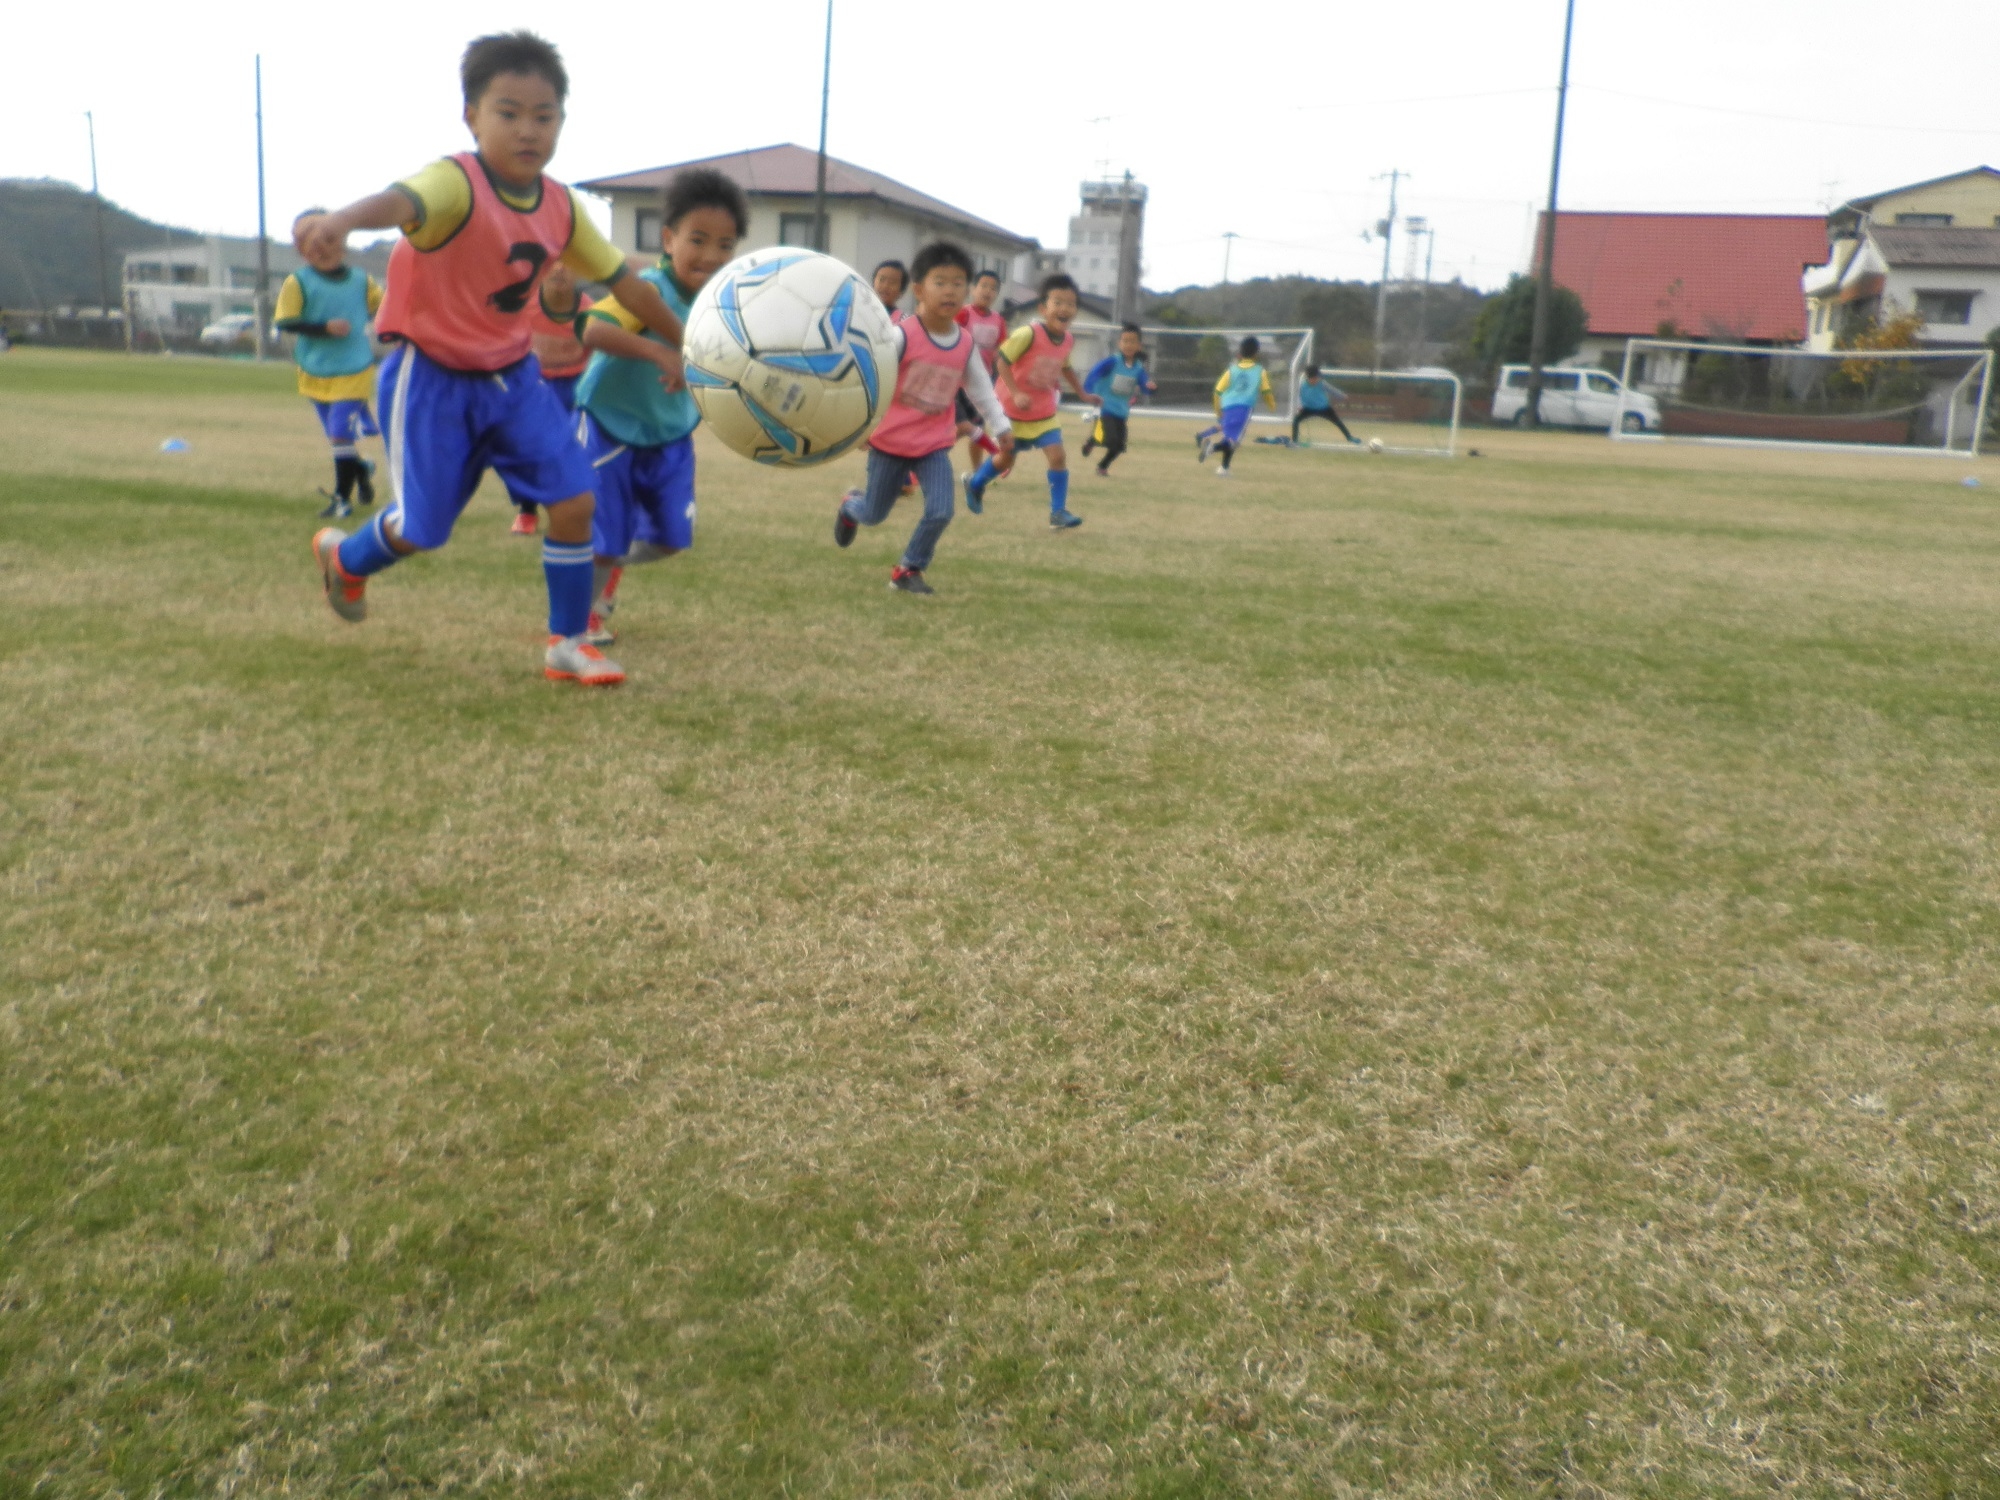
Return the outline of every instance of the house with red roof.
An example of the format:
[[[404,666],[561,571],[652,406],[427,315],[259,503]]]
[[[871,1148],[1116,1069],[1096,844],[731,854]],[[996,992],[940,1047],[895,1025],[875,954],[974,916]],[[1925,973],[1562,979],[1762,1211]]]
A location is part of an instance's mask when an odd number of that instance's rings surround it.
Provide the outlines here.
[[[1722,343],[1782,346],[1798,344],[1806,337],[1806,308],[1799,281],[1805,268],[1827,259],[1827,219],[1818,215],[1564,212],[1558,213],[1553,265],[1554,280],[1578,294],[1587,312],[1587,337],[1571,363],[1620,367],[1629,337],[1662,337]],[[1538,224],[1536,266],[1538,272],[1546,213]],[[1635,380],[1645,382],[1648,373],[1635,369]]]

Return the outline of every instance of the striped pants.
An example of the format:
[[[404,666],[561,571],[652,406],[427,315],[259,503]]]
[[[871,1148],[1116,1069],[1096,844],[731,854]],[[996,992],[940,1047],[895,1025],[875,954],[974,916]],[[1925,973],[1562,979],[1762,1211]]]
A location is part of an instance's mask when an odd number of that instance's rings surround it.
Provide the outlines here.
[[[866,483],[861,495],[842,507],[860,525],[875,526],[887,518],[897,501],[907,477],[914,475],[924,497],[924,511],[908,542],[902,560],[902,567],[920,571],[929,566],[938,541],[953,518],[955,481],[950,446],[915,459],[886,454],[870,447]]]

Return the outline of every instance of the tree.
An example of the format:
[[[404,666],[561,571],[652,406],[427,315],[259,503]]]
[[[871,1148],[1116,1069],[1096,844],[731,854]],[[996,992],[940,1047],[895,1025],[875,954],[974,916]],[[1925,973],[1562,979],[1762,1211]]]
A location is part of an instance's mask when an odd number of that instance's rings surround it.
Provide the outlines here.
[[[1503,291],[1487,299],[1474,320],[1465,346],[1466,362],[1490,378],[1502,364],[1526,363],[1531,352],[1536,283],[1532,277],[1515,273]],[[1560,284],[1552,288],[1546,362],[1552,365],[1576,352],[1588,328],[1588,314],[1578,294]]]

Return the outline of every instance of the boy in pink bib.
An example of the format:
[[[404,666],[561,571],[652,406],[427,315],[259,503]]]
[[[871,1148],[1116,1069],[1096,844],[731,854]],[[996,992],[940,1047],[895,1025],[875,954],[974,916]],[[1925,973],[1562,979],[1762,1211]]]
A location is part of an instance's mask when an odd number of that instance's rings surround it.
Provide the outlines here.
[[[1037,318],[1005,338],[997,352],[997,384],[1003,395],[1003,406],[1014,425],[1016,444],[1042,449],[1048,465],[1051,528],[1060,531],[1081,526],[1083,520],[1067,508],[1068,474],[1059,413],[1060,388],[1064,383],[1082,400],[1101,406],[1100,398],[1084,391],[1071,361],[1076,342],[1070,328],[1078,310],[1076,282],[1066,274],[1056,273],[1043,279]],[[1011,453],[998,460],[990,458],[964,480],[968,507],[979,510],[987,484],[1011,466]]]
[[[880,524],[894,507],[907,477],[913,473],[924,494],[925,509],[889,582],[897,590],[922,596],[935,592],[924,578],[938,541],[954,515],[952,452],[958,429],[957,400],[963,391],[1009,458],[1013,443],[1010,425],[999,404],[971,333],[956,322],[974,268],[968,255],[955,244],[939,242],[923,247],[911,267],[917,309],[897,322],[894,334],[901,346],[896,390],[889,408],[869,440],[867,484],[845,496],[835,516],[834,539],[843,549],[851,544],[859,526]],[[969,499],[969,506],[976,514],[982,507]]]

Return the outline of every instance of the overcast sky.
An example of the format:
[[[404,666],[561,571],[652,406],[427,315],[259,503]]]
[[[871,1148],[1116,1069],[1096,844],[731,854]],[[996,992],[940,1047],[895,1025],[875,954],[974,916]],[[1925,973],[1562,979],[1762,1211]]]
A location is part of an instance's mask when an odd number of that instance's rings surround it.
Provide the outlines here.
[[[1563,0],[1426,0],[1425,4],[1257,1],[1202,8],[1125,0],[1032,1],[1016,20],[1004,4],[941,7],[911,28],[907,0],[836,0],[830,150],[1051,245],[1062,245],[1081,179],[1129,169],[1150,188],[1145,281],[1156,289],[1219,279],[1230,230],[1232,278],[1294,272],[1372,280],[1382,252],[1361,237],[1385,211],[1390,168],[1409,172],[1398,207],[1434,225],[1436,274],[1492,286],[1526,263],[1533,205],[1546,193]],[[77,51],[77,12],[47,4],[10,9],[2,175],[89,181],[84,111],[94,110],[104,193],[148,217],[237,234],[256,228],[251,58],[264,55],[267,172],[274,229],[310,202],[342,203],[465,143],[454,72],[464,41],[483,31],[530,25],[559,44],[573,73],[568,125],[553,171],[576,180],[787,140],[816,143],[824,3],[527,7],[509,3],[300,6],[225,0],[192,8],[114,2],[89,8],[90,46]],[[1563,193],[1565,207],[1811,213],[1853,195],[2000,160],[2000,2],[1931,0],[1903,9],[1871,0],[1579,0]]]

